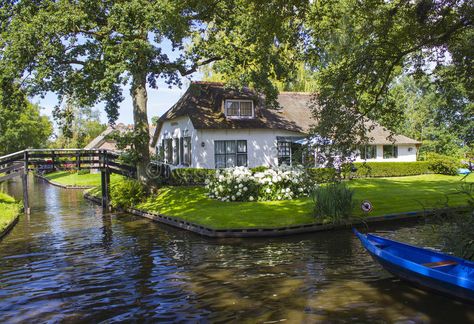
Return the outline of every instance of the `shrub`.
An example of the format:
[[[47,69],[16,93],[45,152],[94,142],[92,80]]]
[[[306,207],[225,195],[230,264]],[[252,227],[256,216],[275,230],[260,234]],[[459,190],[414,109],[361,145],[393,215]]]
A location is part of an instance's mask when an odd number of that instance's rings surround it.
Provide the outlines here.
[[[358,162],[353,164],[357,170],[351,176],[359,178],[370,177],[386,177],[407,176],[424,174],[431,173],[429,167],[429,163],[424,161],[420,161],[416,162]]]
[[[126,179],[125,178],[113,183],[112,184],[110,189],[111,203],[113,207],[125,208],[134,206],[143,201],[146,197],[147,192],[145,186],[140,182],[136,180]]]
[[[312,193],[312,197],[314,202],[314,216],[323,219],[328,219],[333,223],[339,223],[351,217],[354,204],[353,199],[354,191],[348,187],[345,183],[339,182],[334,182],[323,186],[319,186],[314,189]]]
[[[309,179],[312,183],[325,183],[333,181],[335,179],[337,174],[335,169],[333,168],[308,168],[307,171]]]
[[[176,168],[171,171],[170,184],[179,186],[194,185],[201,185],[205,184],[206,179],[211,177],[217,172],[213,169],[191,168]]]
[[[256,166],[258,167],[250,168],[250,169],[252,173],[263,172],[269,169],[269,167],[265,166]]]
[[[83,175],[90,174],[90,170],[88,169],[80,169],[82,170],[78,170],[77,173],[79,175]]]
[[[269,169],[259,172],[253,172],[249,169],[244,167],[239,167],[221,170],[216,171],[215,176],[210,178],[207,182],[206,186],[210,198],[217,199],[224,201],[252,201],[257,200],[261,201],[291,199],[309,194],[309,182],[304,168],[294,168],[283,166],[275,169]]]
[[[460,163],[454,158],[448,156],[432,153],[426,155],[429,170],[433,172],[433,173],[449,175],[458,175],[458,168],[460,167]]]

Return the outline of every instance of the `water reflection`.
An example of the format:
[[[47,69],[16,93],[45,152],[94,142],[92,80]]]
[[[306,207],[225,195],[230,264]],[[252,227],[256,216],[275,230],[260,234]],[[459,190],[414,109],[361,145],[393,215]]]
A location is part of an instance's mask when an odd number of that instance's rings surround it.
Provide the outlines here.
[[[393,278],[373,263],[349,230],[274,239],[246,240],[242,239],[212,240],[161,225],[125,214],[103,214],[101,209],[83,200],[80,192],[61,190],[38,181],[34,181],[31,189],[32,213],[29,220],[25,217],[0,244],[0,322],[28,322],[32,320],[70,322],[124,321],[145,319],[158,321],[251,322],[279,321],[300,322],[332,321],[351,322],[383,321],[390,322],[474,322],[474,307],[417,289]],[[419,234],[421,225],[415,224],[393,231],[393,226],[377,229],[386,236],[394,235],[412,243],[433,245],[428,236]],[[13,183],[8,190],[21,195],[20,187]]]

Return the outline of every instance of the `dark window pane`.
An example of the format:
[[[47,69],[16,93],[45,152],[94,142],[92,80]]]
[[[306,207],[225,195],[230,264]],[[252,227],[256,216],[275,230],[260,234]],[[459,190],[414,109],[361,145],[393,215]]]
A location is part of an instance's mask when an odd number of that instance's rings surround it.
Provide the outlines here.
[[[383,148],[383,158],[385,159],[392,158],[396,158],[398,155],[398,147],[393,145],[384,145]]]
[[[236,166],[236,155],[232,154],[234,155],[226,155],[226,167],[232,167]]]
[[[240,102],[240,116],[252,116],[252,102]]]
[[[217,169],[221,168],[225,168],[226,166],[226,159],[225,155],[216,155],[215,158],[216,163],[216,167]]]
[[[189,137],[185,137],[183,141],[183,151],[184,159],[183,161],[186,166],[190,166],[191,164],[191,138]]]
[[[215,154],[225,154],[225,141],[215,141]]]
[[[234,141],[226,141],[225,143],[226,149],[225,153],[228,154],[232,153],[236,153],[236,142]]]
[[[240,153],[246,153],[247,151],[247,141],[243,140],[239,141],[237,141],[237,152]]]
[[[239,114],[239,102],[237,101],[232,101],[228,100],[230,101],[226,101],[226,114],[229,116],[238,116]]]
[[[237,166],[247,166],[247,155],[245,154],[238,154],[237,157]]]

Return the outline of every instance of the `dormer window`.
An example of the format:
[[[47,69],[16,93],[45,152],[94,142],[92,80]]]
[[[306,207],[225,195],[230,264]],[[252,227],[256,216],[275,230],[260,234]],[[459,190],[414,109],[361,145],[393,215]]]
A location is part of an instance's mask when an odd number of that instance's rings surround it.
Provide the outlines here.
[[[236,118],[250,118],[254,117],[254,108],[253,101],[251,100],[237,100],[234,99],[230,100],[226,100],[225,103],[225,113],[227,117]]]

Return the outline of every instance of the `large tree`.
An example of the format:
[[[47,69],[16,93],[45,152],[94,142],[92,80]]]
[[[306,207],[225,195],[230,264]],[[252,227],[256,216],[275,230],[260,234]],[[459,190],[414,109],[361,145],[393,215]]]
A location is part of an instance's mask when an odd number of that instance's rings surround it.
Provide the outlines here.
[[[313,109],[316,117],[320,121],[314,131],[332,138],[342,151],[346,153],[352,149],[354,143],[362,143],[368,139],[364,136],[368,129],[367,117],[393,129],[397,128],[403,120],[403,111],[401,105],[397,105],[393,97],[389,95],[397,76],[404,74],[419,76],[428,74],[433,82],[447,83],[452,82],[462,84],[465,90],[464,99],[472,101],[474,97],[474,32],[473,25],[474,7],[472,1],[456,0],[418,0],[414,1],[400,0],[389,1],[377,0],[358,1],[354,0],[346,0],[340,1],[331,0],[315,3],[308,18],[308,37],[307,60],[317,72],[319,86]]]
[[[0,86],[6,91],[11,91],[10,102],[19,84],[19,90],[34,94],[43,94],[48,91],[56,92],[61,99],[67,96],[72,97],[82,106],[91,106],[103,101],[111,123],[118,117],[118,107],[123,98],[122,88],[129,84],[132,99],[135,130],[135,146],[140,153],[141,159],[137,162],[139,179],[146,181],[146,167],[149,161],[149,138],[147,112],[147,87],[156,87],[160,77],[170,85],[181,83],[180,77],[194,73],[200,66],[215,62],[215,68],[220,72],[231,76],[235,85],[250,85],[267,94],[270,101],[275,98],[276,89],[268,80],[283,78],[294,64],[299,45],[302,22],[308,3],[302,0],[280,1],[208,0],[112,1],[86,0],[82,1],[52,0],[39,1],[27,0],[18,1],[2,0],[0,8]],[[168,55],[165,49],[175,51],[175,56]]]

